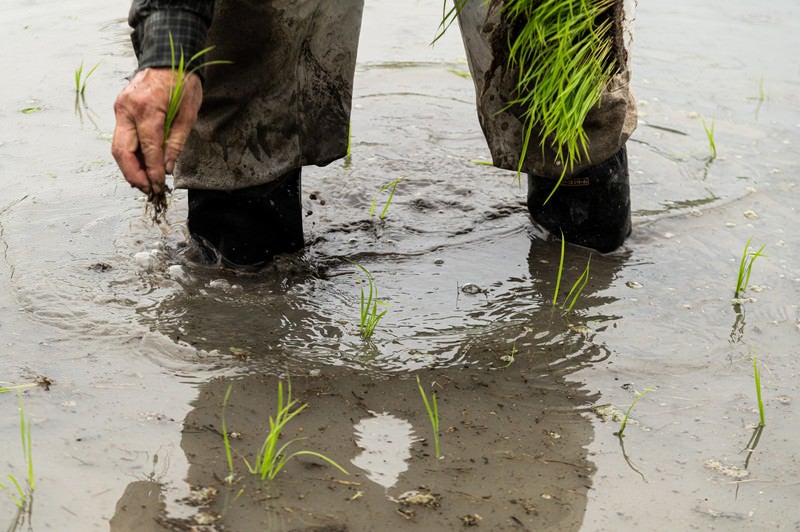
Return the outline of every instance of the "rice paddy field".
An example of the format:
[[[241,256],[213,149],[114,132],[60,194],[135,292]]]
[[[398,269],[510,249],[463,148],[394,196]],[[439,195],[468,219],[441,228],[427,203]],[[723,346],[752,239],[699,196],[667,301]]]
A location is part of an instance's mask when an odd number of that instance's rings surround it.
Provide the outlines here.
[[[608,255],[592,255],[588,282],[569,313],[559,305],[587,265],[588,250],[566,246],[558,306],[552,304],[562,246],[531,225],[514,173],[492,168],[474,110],[474,93],[455,26],[433,48],[441,2],[367,0],[357,68],[350,157],[325,167],[303,170],[306,249],[257,273],[237,273],[194,263],[185,242],[186,192],[172,195],[165,227],[154,226],[143,197],[124,183],[110,155],[113,100],[135,65],[128,39],[127,0],[3,1],[0,7],[3,82],[0,86],[0,390],[0,473],[0,525],[12,530],[94,531],[223,530],[610,530],[797,530],[800,526],[800,377],[800,239],[797,234],[800,160],[800,4],[785,0],[759,6],[740,0],[638,2],[633,31],[633,86],[639,102],[640,124],[629,144],[634,230],[623,249]],[[279,446],[322,454],[347,470],[347,475],[315,455],[297,455],[270,480],[250,473],[279,408],[278,381],[306,408],[285,424]],[[361,338],[359,308],[366,277],[353,260],[371,274],[383,314],[368,341]],[[733,300],[747,241],[753,253],[765,246],[752,265],[747,289]],[[399,179],[383,219],[392,183]]]

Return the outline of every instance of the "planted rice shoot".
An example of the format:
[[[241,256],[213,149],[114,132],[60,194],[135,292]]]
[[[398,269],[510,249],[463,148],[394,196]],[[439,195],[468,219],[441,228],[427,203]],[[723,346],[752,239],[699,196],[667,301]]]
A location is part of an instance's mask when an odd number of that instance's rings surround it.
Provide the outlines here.
[[[766,245],[762,245],[757,251],[751,251],[750,246],[752,240],[752,236],[745,245],[739,265],[738,273],[734,297],[738,299],[743,292],[747,289],[752,271],[753,264],[758,257],[768,257],[762,253]]]
[[[18,509],[22,512],[30,512],[33,492],[35,487],[34,476],[32,450],[32,442],[30,421],[25,417],[23,400],[21,390],[17,388],[18,393],[20,434],[23,456],[26,466],[27,481],[25,488],[15,476],[10,473],[6,475],[13,485],[15,491],[11,494]],[[10,490],[10,486],[0,483],[0,489]],[[8,392],[10,389],[4,388],[3,391]]]
[[[95,71],[99,66],[100,62],[93,66],[84,76],[83,73],[84,64],[82,60],[77,70],[76,68],[75,75],[75,91],[77,95],[83,96],[85,92],[87,84],[88,79]]]
[[[631,411],[638,401],[648,393],[654,389],[651,387],[647,387],[644,391],[640,393],[636,396],[631,404],[628,408],[625,414],[621,423],[619,431],[617,432],[617,436],[621,438],[623,437],[623,434],[627,424]]]
[[[380,193],[384,192],[389,189],[389,196],[380,215],[379,214],[379,219],[383,220],[387,213],[398,185],[405,177],[405,175],[387,184],[382,186],[379,192]],[[370,212],[369,211],[370,216],[374,216],[375,207],[377,202],[377,195],[373,200],[371,205]]]
[[[232,391],[232,385],[229,385],[223,398],[221,422],[223,439],[229,471],[229,475],[224,479],[229,484],[233,482],[235,478],[235,474],[229,435],[226,424],[225,412],[228,400]]]
[[[306,438],[293,438],[280,446],[279,443],[283,430],[290,421],[308,407],[308,403],[299,404],[298,400],[292,398],[291,381],[288,382],[286,398],[284,398],[282,381],[278,381],[278,401],[276,415],[269,417],[269,431],[261,448],[253,464],[243,459],[250,473],[258,475],[262,480],[273,480],[290,459],[300,456],[311,456],[323,460],[345,474],[350,475],[347,471],[332,459],[318,452],[307,450],[301,450],[288,453],[288,447],[293,444]]]
[[[373,279],[372,274],[362,265],[354,261],[348,259],[349,262],[361,270],[367,279],[367,289],[365,290],[363,281],[359,279],[360,287],[360,334],[363,339],[368,340],[371,338],[378,323],[384,316],[389,309],[378,311],[378,305],[385,306],[388,304],[378,300],[378,291]]]
[[[709,161],[713,161],[717,156],[717,151],[714,137],[715,123],[713,116],[709,127],[704,118],[701,119],[709,144],[710,153],[709,157]]]
[[[573,284],[570,290],[561,305],[561,309],[568,313],[571,312],[588,281],[590,270],[591,256],[590,254],[585,268],[583,272]],[[554,308],[557,304],[563,272],[565,247],[565,238],[562,230],[561,235],[561,243],[560,258],[552,304]]]
[[[163,146],[166,147],[174,122],[179,112],[185,96],[186,82],[192,74],[207,66],[233,63],[226,60],[198,61],[216,47],[210,46],[205,48],[196,53],[186,61],[184,56],[183,49],[177,55],[171,31],[169,37],[171,60],[170,66],[171,74],[169,97],[164,123]],[[161,218],[168,208],[166,192],[169,190],[158,193],[150,193],[148,200],[153,208],[153,220],[156,224],[160,223]]]
[[[436,395],[436,391],[432,391],[430,401],[421,383],[418,375],[417,374],[416,379],[421,396],[432,427],[434,438],[435,458],[441,459],[439,435],[439,415]]]
[[[758,367],[757,358],[753,357],[752,362],[753,360],[754,379],[756,391],[759,414],[760,419],[759,426],[764,428],[765,422],[764,406],[762,398],[761,382],[760,377],[760,372]]]

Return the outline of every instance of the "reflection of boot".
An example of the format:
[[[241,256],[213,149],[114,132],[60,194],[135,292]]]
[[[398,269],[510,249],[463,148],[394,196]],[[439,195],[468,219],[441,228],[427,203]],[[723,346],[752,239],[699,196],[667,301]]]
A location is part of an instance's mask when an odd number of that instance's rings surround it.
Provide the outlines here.
[[[211,248],[220,254],[224,263],[231,266],[261,267],[276,255],[301,249],[304,245],[300,185],[300,168],[286,174],[277,180],[261,185],[229,191],[190,189],[188,197],[188,227],[192,237],[202,245]]]
[[[563,231],[564,238],[569,242],[595,249],[601,252],[610,252],[619,247],[631,231],[631,215],[629,181],[626,150],[624,146],[614,156],[571,177],[564,179],[546,205],[545,200],[554,187],[556,180],[529,175],[527,204],[533,220],[555,235]]]

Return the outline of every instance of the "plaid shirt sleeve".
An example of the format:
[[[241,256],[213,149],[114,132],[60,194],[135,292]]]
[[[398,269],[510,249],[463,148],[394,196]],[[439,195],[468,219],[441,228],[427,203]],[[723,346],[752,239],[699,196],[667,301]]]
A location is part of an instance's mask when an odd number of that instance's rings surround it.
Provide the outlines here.
[[[172,35],[176,55],[180,56],[181,50],[186,60],[204,48],[207,31],[212,21],[214,5],[214,0],[133,0],[129,15],[129,24],[134,30],[131,36],[133,47],[139,63],[138,71],[150,67],[170,67],[172,59],[169,36]]]

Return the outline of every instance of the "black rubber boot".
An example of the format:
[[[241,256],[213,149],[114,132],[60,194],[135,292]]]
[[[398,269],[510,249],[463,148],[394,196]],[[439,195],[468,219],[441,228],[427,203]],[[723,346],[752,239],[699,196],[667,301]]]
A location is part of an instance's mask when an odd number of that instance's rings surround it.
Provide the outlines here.
[[[607,160],[591,167],[574,176],[564,179],[546,205],[545,201],[555,185],[557,180],[528,175],[528,195],[527,204],[533,220],[557,237],[563,232],[566,241],[605,253],[617,249],[631,233],[631,215],[629,177],[626,150],[624,145],[619,152]]]
[[[262,185],[229,191],[190,189],[188,193],[188,229],[193,238],[199,243],[220,255],[223,263],[233,267],[258,268],[266,264],[277,254],[295,251],[302,248],[304,244],[303,236],[300,173],[299,167],[272,182]]]

